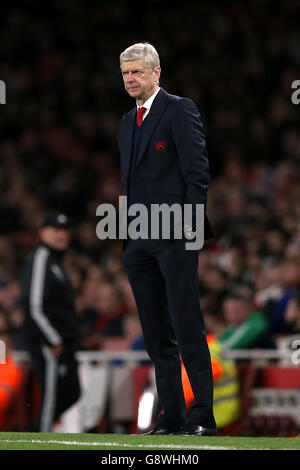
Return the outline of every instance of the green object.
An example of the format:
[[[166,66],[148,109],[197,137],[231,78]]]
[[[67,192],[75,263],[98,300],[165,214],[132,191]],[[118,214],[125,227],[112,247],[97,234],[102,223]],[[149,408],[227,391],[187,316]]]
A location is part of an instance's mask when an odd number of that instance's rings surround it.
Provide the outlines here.
[[[255,311],[250,314],[248,318],[245,322],[238,326],[230,326],[223,331],[219,336],[218,334],[218,339],[222,344],[225,349],[245,349],[252,346],[253,343],[258,339],[260,335],[266,331],[268,325],[265,316],[261,311]]]

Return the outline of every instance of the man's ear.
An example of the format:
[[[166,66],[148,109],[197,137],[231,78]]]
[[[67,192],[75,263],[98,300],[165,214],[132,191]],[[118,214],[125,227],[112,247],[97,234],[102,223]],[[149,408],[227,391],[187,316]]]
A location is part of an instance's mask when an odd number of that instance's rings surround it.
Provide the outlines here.
[[[162,67],[158,66],[156,67],[155,67],[154,71],[156,75],[157,80],[159,80],[161,73],[161,68]]]

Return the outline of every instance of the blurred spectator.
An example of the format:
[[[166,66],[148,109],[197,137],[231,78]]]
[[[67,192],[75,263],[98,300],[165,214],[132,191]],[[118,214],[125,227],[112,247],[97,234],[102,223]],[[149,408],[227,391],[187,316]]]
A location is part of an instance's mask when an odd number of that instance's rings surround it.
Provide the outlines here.
[[[202,292],[204,295],[213,294],[217,300],[221,301],[228,292],[228,277],[227,272],[217,267],[212,266],[208,266],[203,273],[202,277],[200,279],[200,293]]]
[[[124,332],[124,336],[128,339],[129,349],[136,350],[143,350],[145,349],[142,336],[142,332],[139,317],[137,312],[133,312],[126,315],[124,319],[124,325],[123,323]],[[140,349],[136,347],[139,341],[141,345]]]
[[[218,338],[225,349],[244,349],[256,347],[269,346],[271,342],[271,340],[268,334],[268,324],[263,312],[253,310],[251,304],[247,298],[234,294],[230,294],[224,301],[224,316],[227,326],[218,336]]]
[[[81,343],[84,348],[95,349],[101,348],[101,341],[103,337],[112,336],[124,336],[123,317],[127,312],[127,307],[122,300],[122,296],[116,287],[114,283],[104,279],[102,282],[96,281],[94,289],[91,284],[86,285],[86,289],[90,289],[91,295],[88,295],[88,302],[85,306],[80,315],[81,333],[82,339]]]
[[[212,334],[218,338],[226,329],[228,325],[224,317],[221,307],[217,305],[212,305],[203,309],[203,316],[206,329],[209,334]]]
[[[95,308],[99,311],[99,316],[98,320],[96,324],[96,331],[101,332],[105,336],[122,336],[124,333],[122,318],[123,313],[125,313],[124,307],[122,303],[121,298],[119,294],[116,290],[113,283],[101,283],[98,289],[98,293]]]
[[[280,281],[282,289],[281,293],[269,314],[268,320],[272,334],[287,333],[290,332],[285,321],[285,315],[288,304],[292,297],[300,294],[300,267],[299,258],[293,258],[295,259],[288,258],[281,263],[280,270]]]
[[[300,333],[300,294],[296,296],[293,296],[289,301],[286,309],[285,316],[285,322],[289,328],[289,333],[294,334]]]

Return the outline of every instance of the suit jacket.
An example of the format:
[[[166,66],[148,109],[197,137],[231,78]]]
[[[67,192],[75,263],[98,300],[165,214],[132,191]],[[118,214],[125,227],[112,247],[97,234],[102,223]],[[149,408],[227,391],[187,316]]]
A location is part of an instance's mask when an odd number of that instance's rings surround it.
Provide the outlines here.
[[[143,123],[143,132],[138,154],[136,159],[135,176],[136,191],[139,195],[139,202],[150,208],[150,204],[159,204],[166,203],[170,205],[176,203],[193,205],[193,217],[195,213],[195,204],[206,204],[210,179],[209,164],[206,150],[204,130],[200,114],[194,102],[190,99],[168,94],[164,89],[160,89],[152,104],[150,111]],[[128,195],[129,190],[130,164],[132,156],[133,137],[137,111],[135,107],[123,116],[119,129],[118,139],[121,163],[122,184],[124,195]],[[208,219],[205,213],[204,235],[206,239],[212,238],[213,234]],[[193,227],[195,230],[195,218],[193,218]]]

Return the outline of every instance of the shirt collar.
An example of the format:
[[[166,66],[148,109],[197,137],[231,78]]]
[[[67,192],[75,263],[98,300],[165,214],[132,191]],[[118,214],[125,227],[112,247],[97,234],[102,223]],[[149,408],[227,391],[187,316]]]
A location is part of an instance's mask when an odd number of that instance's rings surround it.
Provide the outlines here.
[[[150,110],[151,107],[154,100],[156,96],[160,90],[160,86],[148,99],[144,104],[140,106],[140,105],[137,104],[137,109],[141,108],[142,107],[147,108],[145,109]]]

